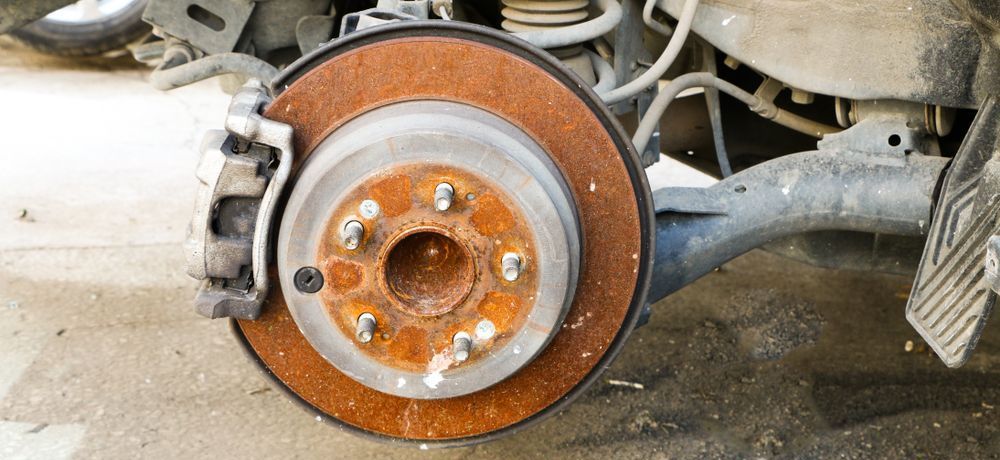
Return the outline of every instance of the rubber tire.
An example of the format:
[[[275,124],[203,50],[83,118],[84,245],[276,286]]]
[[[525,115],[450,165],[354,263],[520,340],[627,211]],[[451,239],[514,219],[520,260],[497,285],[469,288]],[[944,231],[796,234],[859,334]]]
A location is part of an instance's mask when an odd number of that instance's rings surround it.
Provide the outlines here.
[[[14,38],[26,45],[40,52],[61,56],[75,57],[92,56],[123,48],[131,42],[150,32],[150,26],[142,21],[142,15],[148,0],[138,0],[124,9],[100,22],[77,24],[71,24],[41,19],[10,33]]]

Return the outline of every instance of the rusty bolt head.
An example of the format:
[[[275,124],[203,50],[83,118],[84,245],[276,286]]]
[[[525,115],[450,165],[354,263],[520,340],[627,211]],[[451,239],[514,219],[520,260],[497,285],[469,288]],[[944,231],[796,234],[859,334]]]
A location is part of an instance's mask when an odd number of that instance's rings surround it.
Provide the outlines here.
[[[296,287],[300,292],[307,293],[316,293],[322,288],[324,281],[322,274],[320,271],[313,267],[304,267],[299,269],[294,276],[294,282]]]

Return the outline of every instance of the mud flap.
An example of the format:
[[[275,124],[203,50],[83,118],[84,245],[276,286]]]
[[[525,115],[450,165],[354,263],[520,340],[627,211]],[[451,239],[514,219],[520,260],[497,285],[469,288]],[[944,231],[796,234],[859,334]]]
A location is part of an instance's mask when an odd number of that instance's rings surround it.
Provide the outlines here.
[[[1000,206],[1000,161],[997,142],[1000,125],[1000,108],[992,95],[983,103],[969,132],[946,174],[928,238],[906,310],[907,319],[948,367],[959,367],[968,360],[976,345],[986,321],[996,301],[998,254],[988,248],[1000,239],[991,239],[1000,232],[998,217]]]

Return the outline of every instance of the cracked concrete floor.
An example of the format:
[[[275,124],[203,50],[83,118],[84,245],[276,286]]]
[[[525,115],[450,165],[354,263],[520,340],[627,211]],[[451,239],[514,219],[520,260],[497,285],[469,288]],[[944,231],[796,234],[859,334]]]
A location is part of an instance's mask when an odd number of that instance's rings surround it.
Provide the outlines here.
[[[210,321],[193,314],[190,302],[197,284],[183,275],[180,245],[193,201],[197,141],[205,129],[220,127],[228,100],[212,81],[168,93],[155,92],[145,83],[146,70],[122,61],[68,61],[38,56],[0,40],[0,97],[6,108],[0,116],[4,162],[0,172],[0,458],[460,458],[464,457],[681,458],[883,458],[996,457],[1000,447],[997,429],[1000,388],[994,365],[1000,355],[997,326],[989,326],[977,356],[962,370],[949,371],[922,347],[902,316],[908,282],[906,278],[816,269],[755,251],[655,306],[652,322],[638,331],[604,378],[563,414],[516,436],[472,448],[425,452],[381,445],[347,435],[319,423],[271,389],[237,349],[223,321]],[[762,335],[787,341],[790,333],[799,345],[777,360],[761,360]],[[704,181],[660,166],[653,182]],[[917,342],[913,352],[903,350],[907,340]]]

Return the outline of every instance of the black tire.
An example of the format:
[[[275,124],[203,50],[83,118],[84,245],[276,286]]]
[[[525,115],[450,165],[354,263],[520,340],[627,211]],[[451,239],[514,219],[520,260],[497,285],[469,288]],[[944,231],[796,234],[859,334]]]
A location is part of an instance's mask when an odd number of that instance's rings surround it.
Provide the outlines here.
[[[44,18],[10,33],[15,39],[36,50],[49,54],[74,57],[99,55],[106,52],[123,48],[129,43],[150,32],[150,26],[140,19],[148,0],[138,0],[114,14],[99,21],[83,23],[72,23],[55,21]]]

